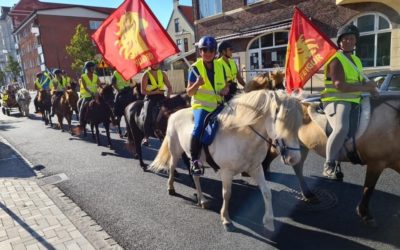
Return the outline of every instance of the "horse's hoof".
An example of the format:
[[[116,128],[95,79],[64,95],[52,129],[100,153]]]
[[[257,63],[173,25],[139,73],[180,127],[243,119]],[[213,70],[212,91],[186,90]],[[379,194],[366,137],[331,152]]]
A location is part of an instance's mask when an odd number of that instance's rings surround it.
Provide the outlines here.
[[[209,209],[211,205],[211,201],[207,200],[206,201],[202,201],[200,204],[200,206],[204,209]]]
[[[376,226],[376,222],[374,218],[371,216],[367,210],[365,211],[361,211],[359,206],[357,206],[356,211],[357,215],[361,218],[364,223],[370,226]]]
[[[173,189],[169,189],[168,191],[169,195],[174,196],[176,195],[176,191]]]
[[[148,165],[143,163],[142,165],[141,163],[141,167],[144,172],[147,172],[147,169]]]
[[[228,224],[223,224],[224,228],[226,232],[233,232],[237,229],[236,228],[233,224],[234,223],[226,223]]]
[[[315,195],[314,194],[310,194],[304,195],[303,193],[303,201],[309,204],[319,204],[320,202],[319,198]]]

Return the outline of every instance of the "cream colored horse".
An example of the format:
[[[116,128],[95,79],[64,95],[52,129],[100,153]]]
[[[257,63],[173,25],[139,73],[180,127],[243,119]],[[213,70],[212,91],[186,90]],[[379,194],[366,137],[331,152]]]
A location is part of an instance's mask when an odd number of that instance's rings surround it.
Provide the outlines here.
[[[277,93],[272,91],[260,90],[236,96],[222,111],[219,116],[220,127],[214,141],[209,147],[209,151],[216,163],[220,166],[220,170],[223,187],[223,204],[221,210],[221,219],[225,229],[229,231],[234,229],[228,213],[228,207],[231,194],[232,177],[243,172],[247,172],[254,179],[261,189],[265,205],[265,214],[263,220],[264,226],[269,230],[274,230],[272,205],[271,200],[271,191],[266,182],[261,164],[265,157],[265,153],[274,142],[280,145],[288,145],[281,148],[285,153],[282,157],[285,163],[292,165],[297,164],[301,159],[297,132],[301,123],[302,115],[301,107],[295,99],[287,97],[284,93]],[[168,189],[170,194],[174,194],[174,169],[183,152],[190,157],[190,140],[193,127],[193,119],[192,110],[189,108],[180,110],[172,114],[168,122],[167,133],[156,158],[151,165],[151,169],[157,172],[163,169],[169,170]],[[199,177],[194,177],[198,198],[199,205],[205,204],[205,200],[202,194]],[[204,151],[201,155],[201,161],[206,164]]]

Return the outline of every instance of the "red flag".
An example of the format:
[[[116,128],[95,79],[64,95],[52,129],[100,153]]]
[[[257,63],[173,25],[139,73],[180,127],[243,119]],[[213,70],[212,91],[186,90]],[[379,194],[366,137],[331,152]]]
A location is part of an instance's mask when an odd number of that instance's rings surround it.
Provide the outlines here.
[[[105,59],[112,64],[125,79],[129,79],[146,67],[162,61],[166,58],[179,52],[178,48],[166,32],[145,2],[142,0],[125,0],[102,24],[92,36],[93,39],[96,43],[98,48]]]
[[[294,17],[293,15],[286,56],[286,90],[290,93],[296,89],[302,89],[304,85],[319,68],[333,55],[334,55],[337,49],[335,45],[326,35],[319,31],[315,25],[297,8],[295,8]]]

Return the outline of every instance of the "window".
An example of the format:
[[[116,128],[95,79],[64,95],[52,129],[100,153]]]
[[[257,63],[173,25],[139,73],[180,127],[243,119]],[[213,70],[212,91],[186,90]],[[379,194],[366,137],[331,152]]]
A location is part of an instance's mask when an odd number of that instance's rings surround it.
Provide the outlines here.
[[[267,69],[278,67],[284,67],[288,40],[288,32],[286,31],[277,32],[266,34],[256,39],[252,43],[249,47],[250,63],[250,70]]]
[[[100,26],[102,22],[103,21],[89,21],[89,26],[91,30],[97,30]]]
[[[179,28],[179,18],[176,18],[175,20],[174,18],[175,30],[176,33],[180,31]]]
[[[391,26],[387,18],[377,13],[368,14],[358,17],[351,22],[358,27],[360,32],[360,38],[357,44],[356,50],[356,54],[361,60],[364,67],[375,67],[390,66],[390,59],[391,55],[390,51],[391,45]]]
[[[259,2],[264,1],[262,0],[247,0],[247,5],[249,5]]]
[[[183,51],[182,43],[182,39],[177,39],[176,42],[177,46],[181,52],[182,51]]]
[[[200,18],[200,19],[203,18],[221,13],[222,11],[222,0],[199,0]]]
[[[400,75],[393,75],[391,81],[390,81],[388,90],[391,91],[400,91]]]
[[[189,50],[188,45],[188,38],[184,38],[184,52],[187,52]]]

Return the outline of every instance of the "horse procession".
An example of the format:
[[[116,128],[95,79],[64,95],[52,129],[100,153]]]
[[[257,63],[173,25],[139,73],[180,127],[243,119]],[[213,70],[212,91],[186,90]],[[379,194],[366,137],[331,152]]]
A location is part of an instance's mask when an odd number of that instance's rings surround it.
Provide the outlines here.
[[[319,198],[307,184],[303,175],[304,163],[310,150],[323,157],[328,157],[332,149],[326,150],[332,134],[337,133],[338,125],[331,121],[332,114],[322,100],[327,97],[331,98],[337,92],[330,92],[317,101],[303,98],[299,95],[289,95],[284,90],[284,73],[277,71],[264,73],[245,83],[231,58],[231,45],[227,43],[218,44],[213,37],[206,36],[201,38],[198,44],[200,59],[192,65],[185,93],[173,94],[168,78],[157,62],[145,70],[140,84],[124,79],[116,69],[109,84],[101,83],[96,72],[96,64],[90,60],[85,63],[83,73],[78,81],[79,91],[60,68],[51,72],[38,72],[35,85],[38,94],[33,102],[46,125],[53,126],[52,117],[57,116],[59,130],[64,131],[63,118],[67,120],[68,130],[72,135],[87,137],[86,126],[90,125],[93,140],[100,146],[99,124],[103,124],[107,137],[107,146],[112,148],[113,144],[110,135],[110,124],[116,127],[120,138],[127,138],[126,145],[143,170],[155,172],[165,171],[169,174],[168,183],[168,194],[177,195],[174,185],[179,159],[183,160],[197,192],[197,205],[207,209],[209,202],[202,192],[200,180],[206,168],[220,172],[222,183],[222,196],[221,221],[226,231],[236,230],[228,213],[233,177],[239,174],[250,176],[260,188],[265,206],[263,224],[268,231],[274,230],[271,190],[264,177],[274,159],[279,156],[284,164],[292,166],[298,180],[304,203],[319,203]],[[371,197],[379,177],[385,168],[391,168],[400,174],[400,155],[392,153],[392,148],[400,148],[400,129],[399,125],[400,103],[398,96],[376,94],[374,83],[368,82],[360,87],[359,91],[371,93],[357,100],[357,107],[352,116],[358,117],[350,121],[345,136],[334,157],[324,165],[323,176],[329,180],[343,181],[340,162],[349,162],[366,165],[366,175],[361,197],[356,209],[357,215],[368,224],[374,220],[369,208]],[[148,145],[148,137],[158,138],[162,144],[154,160],[149,166],[143,161],[142,146]],[[344,46],[352,46],[346,39],[357,33],[350,29],[339,35],[338,43]],[[354,80],[343,75],[335,79],[335,68],[327,72],[334,81]],[[74,111],[79,124],[74,129],[71,123]],[[123,133],[120,125],[123,116],[127,130]],[[346,66],[339,53],[336,60]],[[217,50],[221,54],[220,59],[215,58]],[[338,104],[333,112],[340,113]],[[379,145],[370,147],[372,141]],[[15,104],[7,102],[7,108]]]

